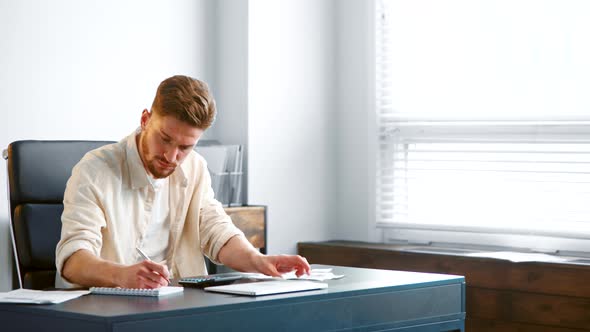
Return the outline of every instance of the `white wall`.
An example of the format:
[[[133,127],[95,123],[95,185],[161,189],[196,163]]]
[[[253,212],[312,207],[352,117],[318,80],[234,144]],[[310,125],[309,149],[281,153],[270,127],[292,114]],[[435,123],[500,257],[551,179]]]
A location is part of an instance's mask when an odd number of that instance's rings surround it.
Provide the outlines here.
[[[242,144],[245,150],[243,166],[244,178],[242,190],[243,202],[248,202],[247,193],[248,159],[248,51],[248,1],[240,0],[216,0],[213,12],[213,23],[215,31],[215,61],[214,74],[211,86],[215,95],[218,112],[215,123],[211,131],[211,136],[225,144]],[[258,202],[249,202],[253,205]]]
[[[331,0],[283,0],[279,1],[249,0],[249,10],[248,93],[249,201],[268,205],[268,240],[270,253],[296,253],[296,242],[330,239],[329,220],[335,219],[335,142],[336,114],[334,109],[335,91],[335,65],[334,16],[335,2]]]
[[[336,15],[337,34],[335,36],[337,43],[336,53],[337,69],[336,116],[337,128],[336,183],[337,205],[331,226],[332,239],[338,239],[362,241],[377,241],[381,239],[375,227],[375,186],[377,142],[374,108],[375,98],[374,69],[374,42],[372,38],[374,26],[374,14],[373,1],[349,0],[338,0]]]
[[[370,183],[372,177],[371,122],[366,113],[371,100],[370,73],[365,72],[370,53],[366,48],[370,46],[363,33],[369,28],[367,2],[359,0],[248,0],[100,1],[55,0],[49,3],[41,0],[2,0],[0,4],[0,49],[0,148],[17,139],[120,139],[138,125],[141,109],[150,107],[157,84],[164,78],[177,73],[200,77],[211,84],[219,109],[218,120],[205,137],[246,145],[248,150],[248,203],[269,205],[269,253],[296,253],[296,242],[341,238],[365,240],[372,236],[367,222],[373,213]],[[5,190],[0,190],[0,292],[11,286],[10,255]],[[5,172],[0,172],[0,186],[6,187]]]
[[[212,75],[212,39],[210,17],[211,1],[179,0],[160,1],[152,0],[112,0],[90,1],[66,0],[1,0],[0,5],[0,108],[0,146],[3,150],[11,141],[22,139],[96,139],[119,140],[138,126],[141,109],[150,107],[157,86],[163,78],[180,73],[209,80]],[[6,190],[0,191],[0,292],[11,288],[11,252],[9,239]],[[0,174],[0,187],[6,188],[6,174],[4,170]]]

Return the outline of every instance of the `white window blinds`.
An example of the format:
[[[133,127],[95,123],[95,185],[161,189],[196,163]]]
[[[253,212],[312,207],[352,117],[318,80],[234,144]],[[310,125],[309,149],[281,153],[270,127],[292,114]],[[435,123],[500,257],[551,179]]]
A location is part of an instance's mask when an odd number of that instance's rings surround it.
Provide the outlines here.
[[[376,0],[376,79],[379,146],[377,184],[377,226],[382,228],[431,230],[533,235],[572,239],[590,239],[590,42],[590,1],[489,0]],[[437,235],[430,233],[428,241],[436,240]],[[475,237],[467,235],[464,240],[468,242]]]

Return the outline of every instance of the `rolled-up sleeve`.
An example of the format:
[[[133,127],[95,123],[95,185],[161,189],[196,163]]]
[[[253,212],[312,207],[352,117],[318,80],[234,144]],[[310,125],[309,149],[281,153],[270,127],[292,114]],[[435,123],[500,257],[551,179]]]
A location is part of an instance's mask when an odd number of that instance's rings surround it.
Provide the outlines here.
[[[220,202],[214,198],[214,193],[211,187],[211,178],[206,167],[203,168],[205,184],[204,188],[205,192],[203,194],[200,215],[200,227],[201,251],[216,264],[221,264],[218,260],[218,254],[222,247],[226,244],[228,240],[235,236],[244,236],[244,233],[234,225],[230,217],[225,212]]]
[[[56,248],[56,269],[61,274],[64,263],[72,254],[81,249],[85,249],[99,257],[102,245],[102,237],[101,230],[106,224],[104,213],[101,207],[99,193],[96,183],[97,174],[93,170],[87,163],[81,162],[73,168],[72,175],[67,183],[64,195],[64,210],[62,216],[62,221],[61,238]]]

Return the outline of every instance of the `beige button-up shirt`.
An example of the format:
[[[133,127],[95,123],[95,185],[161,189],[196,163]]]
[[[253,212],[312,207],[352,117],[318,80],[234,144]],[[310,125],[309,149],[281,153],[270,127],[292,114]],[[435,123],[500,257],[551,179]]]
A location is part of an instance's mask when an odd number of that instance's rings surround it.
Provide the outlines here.
[[[135,132],[119,142],[88,152],[73,169],[64,194],[64,211],[62,215],[61,238],[56,248],[56,270],[61,273],[65,260],[78,250],[85,249],[106,260],[127,265],[140,261],[136,248],[146,235],[147,225],[150,220],[155,192],[148,179],[137,148]],[[221,248],[231,237],[244,234],[235,227],[219,202],[214,199],[210,177],[205,160],[192,150],[184,161],[169,177],[170,235],[166,261],[174,278],[207,274],[204,255],[216,262]]]

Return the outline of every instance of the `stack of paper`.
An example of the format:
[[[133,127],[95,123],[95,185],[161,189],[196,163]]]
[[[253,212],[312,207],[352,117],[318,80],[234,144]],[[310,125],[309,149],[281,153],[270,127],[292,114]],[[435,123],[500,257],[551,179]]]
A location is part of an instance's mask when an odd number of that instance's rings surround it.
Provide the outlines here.
[[[283,279],[296,280],[308,280],[321,281],[339,279],[344,277],[344,275],[337,275],[333,274],[331,268],[324,269],[312,269],[309,275],[305,274],[299,277],[296,276],[296,271],[293,271],[283,274],[281,278]],[[276,278],[262,274],[258,273],[245,273],[244,276],[248,278],[255,279],[276,279]]]
[[[289,279],[312,280],[321,281],[339,279],[344,277],[344,275],[337,275],[333,274],[331,267],[326,269],[312,269],[309,275],[305,274],[299,277],[296,276],[296,272],[294,271],[282,275],[283,279]]]
[[[38,304],[53,304],[60,303],[91,293],[87,290],[75,291],[45,291],[25,289],[19,289],[8,292],[0,292],[0,303],[15,303]]]

